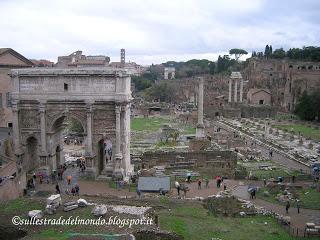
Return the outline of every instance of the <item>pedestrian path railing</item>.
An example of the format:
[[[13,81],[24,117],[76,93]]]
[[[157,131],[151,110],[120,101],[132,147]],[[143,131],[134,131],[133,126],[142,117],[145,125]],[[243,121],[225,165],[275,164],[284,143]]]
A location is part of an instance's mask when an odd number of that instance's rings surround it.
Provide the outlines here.
[[[320,235],[320,229],[316,228],[306,228],[308,227],[303,228],[295,227],[289,224],[290,225],[283,224],[283,222],[279,219],[277,219],[277,222],[283,226],[283,227],[291,236],[296,237],[307,237],[305,238],[312,237],[319,237]]]

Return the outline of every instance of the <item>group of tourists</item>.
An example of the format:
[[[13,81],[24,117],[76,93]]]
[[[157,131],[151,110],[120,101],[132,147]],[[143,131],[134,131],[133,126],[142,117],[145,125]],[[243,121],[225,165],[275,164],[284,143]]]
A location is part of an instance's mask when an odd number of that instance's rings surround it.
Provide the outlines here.
[[[184,194],[184,198],[186,196],[186,192],[189,190],[187,186],[185,184],[181,184],[177,181],[175,181],[174,185],[177,190],[177,193],[179,197],[180,195],[181,190]],[[209,188],[209,182],[210,182],[208,178],[207,177],[205,178],[198,178],[197,181],[197,186],[199,191],[200,189],[201,191],[203,182],[205,183],[205,188]],[[220,176],[218,176],[214,179],[216,179],[217,188],[220,188],[221,186],[222,181],[223,183],[223,178]],[[189,172],[187,175],[186,183],[191,183],[191,175]],[[225,183],[224,186],[224,192],[227,188],[226,184]]]
[[[82,160],[80,160],[78,165],[79,169],[79,172],[84,173],[86,169],[85,162]]]

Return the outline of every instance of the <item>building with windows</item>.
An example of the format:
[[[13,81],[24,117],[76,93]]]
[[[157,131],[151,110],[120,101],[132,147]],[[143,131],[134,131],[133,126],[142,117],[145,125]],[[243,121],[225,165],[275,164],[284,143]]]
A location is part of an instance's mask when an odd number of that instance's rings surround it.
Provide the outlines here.
[[[13,87],[13,85],[11,81],[11,77],[9,75],[12,69],[21,68],[25,68],[35,66],[32,62],[17,52],[10,48],[0,48],[0,127],[12,127],[12,121],[11,98],[11,94]]]

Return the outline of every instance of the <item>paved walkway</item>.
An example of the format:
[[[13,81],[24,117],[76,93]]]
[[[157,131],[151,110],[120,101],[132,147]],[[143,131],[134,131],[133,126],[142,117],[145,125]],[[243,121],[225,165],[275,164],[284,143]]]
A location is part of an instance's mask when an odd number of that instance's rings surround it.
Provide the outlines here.
[[[235,187],[238,183],[238,181],[226,179],[222,183],[220,188],[217,188],[215,180],[209,180],[208,188],[205,187],[205,182],[202,182],[201,187],[201,189],[198,189],[198,184],[197,182],[193,182],[189,184],[185,183],[186,186],[188,186],[189,190],[187,193],[187,198],[198,197],[207,197],[211,195],[215,195],[216,194],[224,189],[223,186],[226,185],[227,189],[231,189]],[[177,191],[174,187],[172,190],[171,196],[175,197],[178,196]],[[182,197],[182,190],[180,194]]]

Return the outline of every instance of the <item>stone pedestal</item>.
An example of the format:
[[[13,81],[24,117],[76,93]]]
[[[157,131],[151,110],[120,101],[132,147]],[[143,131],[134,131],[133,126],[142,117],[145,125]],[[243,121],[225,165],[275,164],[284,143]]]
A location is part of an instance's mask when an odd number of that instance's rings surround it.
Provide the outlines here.
[[[205,130],[203,124],[201,125],[202,124],[198,124],[196,128],[196,138],[204,138],[205,136]]]
[[[124,169],[121,167],[122,163],[122,156],[121,154],[117,154],[115,155],[114,164],[113,175],[113,179],[118,180],[123,179],[124,175]]]

